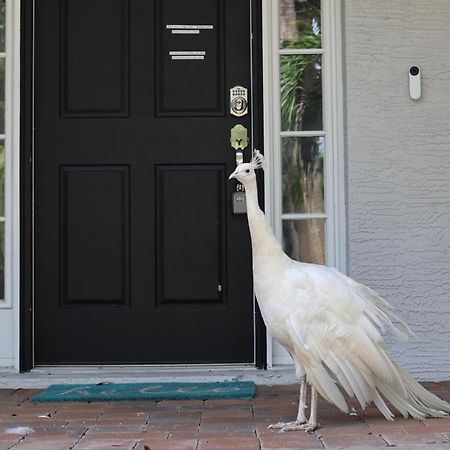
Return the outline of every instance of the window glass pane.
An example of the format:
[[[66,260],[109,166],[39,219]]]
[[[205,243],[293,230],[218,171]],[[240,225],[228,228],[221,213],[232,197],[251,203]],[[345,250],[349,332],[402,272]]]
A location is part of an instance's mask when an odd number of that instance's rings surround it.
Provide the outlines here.
[[[306,138],[282,138],[282,197],[283,213],[324,213],[324,174],[323,170],[324,142],[324,137],[310,137]]]
[[[5,118],[5,60],[4,58],[0,58],[0,134],[4,134],[5,126],[4,120]]]
[[[5,0],[0,0],[0,52],[4,52],[5,50]]]
[[[286,253],[293,259],[303,262],[308,263],[325,264],[325,219],[310,219],[306,220],[283,220],[283,246]]]
[[[5,205],[4,190],[4,185],[5,187],[4,180],[5,169],[4,164],[4,141],[0,141],[0,217],[3,217],[5,214],[4,203]]]
[[[0,222],[0,299],[4,299],[4,263],[5,260],[4,255],[4,222]]]
[[[322,130],[323,126],[322,115],[322,64],[320,55],[280,56],[281,120],[281,126],[282,130],[303,130],[307,131],[316,130]]]
[[[321,48],[321,29],[320,0],[279,0],[280,28],[280,48]]]

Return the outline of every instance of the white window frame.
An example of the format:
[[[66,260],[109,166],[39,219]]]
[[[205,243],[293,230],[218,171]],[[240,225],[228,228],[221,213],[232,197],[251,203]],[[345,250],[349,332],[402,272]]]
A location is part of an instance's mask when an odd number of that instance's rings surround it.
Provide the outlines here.
[[[4,141],[5,163],[5,241],[4,246],[5,259],[4,264],[5,274],[4,299],[0,299],[0,309],[10,309],[17,306],[18,310],[20,270],[20,226],[19,222],[20,196],[19,186],[20,160],[19,142],[20,134],[20,2],[13,0],[6,0],[5,35],[5,130]]]
[[[344,130],[342,58],[342,0],[322,0],[321,8],[322,48],[320,52],[312,49],[312,53],[321,53],[323,69],[322,76],[324,133],[293,132],[282,132],[280,120],[279,33],[279,13],[278,0],[262,0],[263,33],[264,129],[265,156],[267,163],[265,174],[265,196],[266,214],[278,239],[282,239],[281,144],[281,136],[293,135],[298,136],[323,135],[325,144],[324,172],[325,184],[325,214],[312,215],[308,213],[308,218],[326,218],[325,250],[326,256],[326,264],[332,266],[345,273],[347,268],[346,247]],[[273,339],[267,335],[267,367],[292,362],[288,354],[273,360]],[[281,53],[286,54],[290,52],[297,54],[297,50],[284,49]],[[293,214],[292,218],[300,218],[301,214]],[[291,216],[284,214],[285,220]],[[308,53],[308,49],[301,52]]]

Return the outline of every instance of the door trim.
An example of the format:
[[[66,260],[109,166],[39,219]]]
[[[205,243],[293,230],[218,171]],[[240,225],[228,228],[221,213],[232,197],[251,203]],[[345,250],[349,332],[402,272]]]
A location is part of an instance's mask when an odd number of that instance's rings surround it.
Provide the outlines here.
[[[33,95],[34,39],[34,0],[21,0],[20,63],[20,89],[21,93],[20,102],[20,216],[20,290],[19,371],[24,372],[33,368],[33,275],[33,197],[32,186],[33,178],[32,167],[33,145]]]
[[[252,136],[253,148],[264,149],[264,135],[263,124],[264,110],[263,81],[263,0],[250,0],[251,14],[251,25],[250,23],[252,37],[251,54],[252,106]],[[258,304],[254,298],[255,317],[254,321],[255,331],[254,329],[255,348],[255,364],[258,369],[267,369],[267,360],[272,356],[267,354],[272,349],[267,345],[268,339],[268,334]],[[266,201],[269,198],[265,196],[264,180],[260,176],[259,181],[259,202],[262,206],[263,210],[267,207]]]
[[[33,210],[33,170],[34,138],[33,134],[34,124],[34,42],[35,26],[34,22],[35,0],[21,0],[20,9],[21,9],[20,80],[21,95],[20,100],[20,238],[20,318],[19,341],[19,370],[23,372],[31,370],[34,366],[34,333],[33,329],[34,289],[34,265],[33,242],[34,219]],[[262,72],[262,0],[249,0],[251,9],[252,52],[253,114],[253,146],[257,148],[263,148],[263,134],[262,125],[263,121]],[[266,329],[257,305],[254,300],[255,309],[254,322],[254,334],[255,358],[254,365],[258,368],[266,368],[267,356],[267,336]],[[263,202],[263,195],[264,189],[261,185],[261,197],[259,201]]]

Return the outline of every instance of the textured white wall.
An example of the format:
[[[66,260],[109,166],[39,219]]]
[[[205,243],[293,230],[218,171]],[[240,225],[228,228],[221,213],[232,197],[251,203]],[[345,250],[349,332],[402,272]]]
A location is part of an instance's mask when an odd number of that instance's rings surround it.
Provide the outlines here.
[[[450,0],[433,0],[425,3],[421,0],[346,0],[344,8],[345,72],[348,197],[348,254],[349,274],[354,278],[369,285],[398,307],[400,314],[416,333],[416,338],[406,346],[393,343],[389,345],[395,357],[417,377],[431,380],[450,379]],[[422,70],[422,98],[417,101],[410,100],[408,86],[408,68],[417,64]]]

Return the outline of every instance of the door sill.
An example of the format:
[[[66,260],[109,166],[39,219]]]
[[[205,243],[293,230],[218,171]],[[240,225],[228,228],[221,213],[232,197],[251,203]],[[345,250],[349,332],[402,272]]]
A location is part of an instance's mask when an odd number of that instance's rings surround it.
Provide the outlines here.
[[[141,369],[145,370],[152,369],[206,369],[222,369],[227,370],[235,368],[255,368],[255,363],[227,363],[191,364],[187,364],[180,363],[182,364],[37,364],[32,370],[48,369],[59,370],[78,368],[81,370],[114,369]]]
[[[259,370],[253,365],[244,365],[215,365],[193,366],[189,365],[165,366],[144,365],[132,366],[39,366],[26,373],[0,373],[0,388],[45,388],[53,384],[82,384],[115,383],[177,382],[204,382],[227,381],[253,381],[258,385],[291,384],[296,382],[295,371],[292,365],[279,366],[266,370]]]

